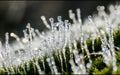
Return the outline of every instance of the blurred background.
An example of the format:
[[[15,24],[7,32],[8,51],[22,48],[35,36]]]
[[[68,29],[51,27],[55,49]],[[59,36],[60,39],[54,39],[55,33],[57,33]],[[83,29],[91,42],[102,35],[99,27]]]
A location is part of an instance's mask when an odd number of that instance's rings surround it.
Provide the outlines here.
[[[43,23],[40,18],[42,15],[46,16],[46,18],[48,21],[50,17],[53,17],[55,20],[57,17],[58,16],[62,16],[63,20],[68,19],[69,19],[68,12],[69,9],[72,9],[76,14],[76,9],[79,8],[81,9],[81,13],[82,19],[85,19],[88,15],[92,15],[93,13],[97,13],[96,7],[99,5],[104,5],[106,7],[110,4],[114,4],[117,2],[111,1],[102,1],[98,0],[100,1],[0,1],[0,40],[4,40],[5,34],[4,36],[5,32],[13,32],[20,36],[21,38],[23,35],[23,34],[22,30],[25,29],[27,23],[30,22],[32,27],[34,28],[38,28],[41,31],[46,30],[46,29]]]

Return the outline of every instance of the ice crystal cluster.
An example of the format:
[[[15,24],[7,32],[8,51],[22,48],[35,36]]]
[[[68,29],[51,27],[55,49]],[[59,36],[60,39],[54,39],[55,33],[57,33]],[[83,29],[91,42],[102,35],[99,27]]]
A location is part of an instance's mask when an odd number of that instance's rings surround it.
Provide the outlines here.
[[[94,65],[94,61],[101,62],[105,65],[104,66],[112,68],[112,73],[114,73],[118,70],[119,64],[117,64],[116,52],[115,47],[119,52],[119,46],[114,45],[114,37],[113,35],[115,30],[119,29],[120,19],[120,5],[110,5],[109,8],[109,14],[105,12],[105,7],[103,6],[98,6],[97,9],[98,13],[90,16],[82,23],[81,17],[81,13],[80,9],[76,9],[76,15],[72,10],[69,10],[69,18],[72,19],[73,23],[69,23],[71,22],[69,20],[65,20],[63,21],[61,16],[57,17],[58,22],[55,22],[53,18],[49,18],[50,24],[48,22],[45,17],[46,16],[41,16],[41,18],[44,24],[49,30],[45,32],[39,32],[39,30],[31,27],[30,23],[27,24],[26,29],[23,30],[24,37],[23,38],[19,38],[19,36],[13,33],[6,33],[5,36],[5,44],[2,44],[2,42],[0,42],[0,68],[1,72],[4,72],[8,74],[14,74],[18,73],[22,74],[27,74],[27,73],[31,66],[30,65],[34,66],[33,67],[34,73],[42,74],[46,74],[46,72],[50,73],[51,74],[64,74],[64,72],[67,72],[73,74],[90,74],[91,70],[92,70],[92,66],[95,67]],[[16,39],[15,43],[10,44],[9,41],[10,37],[12,37]],[[100,48],[97,47],[98,43],[95,42],[99,41],[100,43]],[[50,69],[50,72],[46,71]],[[47,64],[48,67],[46,67],[46,62]],[[91,43],[89,47],[89,42]],[[91,49],[93,51],[90,51],[90,47]],[[41,65],[40,63],[39,61],[41,61]],[[75,14],[77,17],[76,19]],[[96,57],[99,56],[99,58]],[[100,60],[98,59],[101,58]],[[21,68],[18,67],[20,66]],[[97,70],[96,68],[95,71]]]

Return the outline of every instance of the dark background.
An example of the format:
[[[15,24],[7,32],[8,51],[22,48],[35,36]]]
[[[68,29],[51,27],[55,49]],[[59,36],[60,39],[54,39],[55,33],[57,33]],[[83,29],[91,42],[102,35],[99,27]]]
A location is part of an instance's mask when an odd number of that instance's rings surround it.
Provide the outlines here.
[[[25,29],[27,23],[30,22],[32,27],[34,28],[38,28],[41,31],[45,30],[45,27],[42,22],[40,18],[40,16],[44,15],[44,17],[45,15],[48,21],[50,17],[53,17],[55,20],[57,17],[58,16],[62,16],[63,20],[68,19],[69,19],[68,12],[69,9],[72,9],[76,14],[76,9],[79,8],[81,9],[81,13],[82,19],[85,19],[88,15],[92,15],[92,13],[97,13],[96,7],[99,5],[104,5],[106,7],[110,4],[114,4],[117,2],[111,1],[0,1],[0,36],[1,40],[4,40],[4,36],[5,32],[13,32],[20,36],[21,38],[23,35],[23,34],[22,30]]]

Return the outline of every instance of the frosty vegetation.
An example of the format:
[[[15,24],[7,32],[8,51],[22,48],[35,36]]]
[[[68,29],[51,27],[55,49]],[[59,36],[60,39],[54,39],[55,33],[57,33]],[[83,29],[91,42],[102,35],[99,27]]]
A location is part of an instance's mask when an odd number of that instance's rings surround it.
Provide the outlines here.
[[[44,24],[49,30],[46,32],[39,32],[39,30],[31,27],[30,23],[27,24],[26,29],[23,30],[24,37],[23,38],[19,38],[19,36],[13,33],[6,33],[5,36],[5,44],[2,44],[2,42],[0,42],[0,67],[1,71],[6,73],[9,74],[13,74],[20,73],[21,75],[21,71],[18,66],[20,65],[22,69],[22,74],[27,74],[27,70],[30,69],[30,62],[32,63],[33,67],[34,73],[43,74],[47,72],[46,65],[45,63],[49,63],[47,64],[49,67],[51,75],[52,74],[63,74],[63,72],[70,72],[74,74],[90,74],[91,68],[92,67],[94,62],[93,59],[96,56],[102,56],[99,58],[103,57],[101,62],[105,64],[108,67],[112,67],[112,73],[114,73],[118,71],[117,61],[115,48],[119,49],[119,46],[116,46],[114,42],[114,37],[113,35],[115,30],[119,29],[120,21],[120,5],[110,5],[109,8],[109,14],[105,12],[105,7],[103,6],[98,6],[97,9],[98,13],[90,16],[88,16],[88,20],[87,18],[83,24],[81,18],[81,13],[80,9],[76,9],[76,14],[71,10],[69,10],[69,18],[72,19],[73,23],[72,25],[68,20],[63,21],[61,16],[57,17],[58,22],[55,22],[53,18],[49,18],[50,24],[48,22],[45,17],[46,16],[41,16],[41,18]],[[16,41],[12,44],[9,43],[10,36],[16,39]],[[100,48],[96,45],[99,44],[94,41],[97,40],[102,43],[100,43]],[[42,63],[42,67],[41,65],[40,67],[39,58]],[[91,44],[90,49],[89,46],[89,41]],[[77,15],[77,18],[75,18],[75,15]],[[97,61],[100,61],[98,57]],[[24,66],[25,63],[28,66]],[[54,54],[56,55],[54,57],[53,53]],[[93,58],[92,54],[93,55],[95,56]]]

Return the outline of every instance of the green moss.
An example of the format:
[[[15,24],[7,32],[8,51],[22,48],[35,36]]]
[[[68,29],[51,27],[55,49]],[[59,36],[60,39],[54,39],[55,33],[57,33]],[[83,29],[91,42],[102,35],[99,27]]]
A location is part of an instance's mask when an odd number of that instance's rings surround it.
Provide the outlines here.
[[[101,37],[99,37],[95,39],[94,43],[94,47],[95,51],[94,49],[95,52],[101,51],[101,43],[102,45],[100,38]]]
[[[57,68],[57,70],[59,73],[66,74],[70,75],[73,74],[71,67],[71,63],[70,65],[69,61],[72,55],[73,57],[74,63],[75,61],[74,54],[70,53],[70,51],[68,47],[66,47],[65,50],[65,57],[62,51],[60,50],[54,50],[52,53],[53,59],[54,57],[55,64]],[[102,55],[91,55],[92,65],[89,70],[89,74],[113,74],[112,71],[112,67],[107,67],[103,61],[103,59]],[[26,74],[38,74],[37,68],[34,64],[36,60],[35,56],[34,58],[33,58],[27,62],[23,63],[16,67],[17,66],[13,66],[13,68],[15,72],[15,74],[25,74],[23,67],[23,65],[26,71]],[[46,56],[45,54],[43,58],[38,57],[40,58],[38,58],[38,63],[42,71],[44,71],[46,75],[49,74],[51,74],[51,71],[50,66],[49,66],[47,61],[45,60],[49,57],[46,53]],[[115,46],[120,47],[120,29],[116,29],[118,30],[114,31],[114,42]],[[97,37],[94,41],[94,46],[95,52],[101,51],[101,41],[99,37]],[[118,48],[116,51],[116,56],[118,69],[117,72],[113,73],[116,74],[120,74],[120,51]],[[92,47],[92,41],[89,37],[87,40],[88,41],[86,41],[89,52],[91,53],[93,52]],[[0,74],[8,74],[8,72],[5,66],[4,65],[3,63],[3,69],[0,70]],[[82,52],[80,43],[79,42],[78,40],[77,42],[77,46],[79,54]],[[84,59],[85,65],[89,62],[88,59],[88,57],[85,57]],[[27,67],[27,63],[29,63],[29,70]],[[72,49],[74,49],[73,43],[72,45]],[[9,72],[11,72],[10,69],[11,68],[8,68]],[[60,59],[60,55],[61,57],[63,59]],[[20,50],[23,51],[25,50]],[[16,54],[18,53],[17,51]]]
[[[89,37],[86,42],[87,42],[87,46],[89,50],[90,54],[91,53],[93,52],[92,45],[92,41]]]
[[[95,69],[93,73],[93,74],[97,75],[96,74],[98,75],[99,73],[101,75],[102,74],[109,75],[113,74],[110,72],[112,72],[110,68],[106,67],[105,68],[101,70]]]
[[[55,63],[57,67],[58,72],[62,73],[60,72],[62,72],[60,59],[59,55],[59,51],[58,53],[54,52],[53,53],[53,57],[55,61]]]
[[[65,56],[66,54],[66,72],[69,74],[71,74],[72,69],[71,71],[71,66],[69,62],[70,58],[70,51],[68,47],[66,47]]]
[[[117,70],[116,74],[120,74],[120,65]]]
[[[115,29],[113,34],[114,36],[114,45],[118,47],[120,47],[120,39],[119,41],[120,37],[120,28],[116,30]]]

